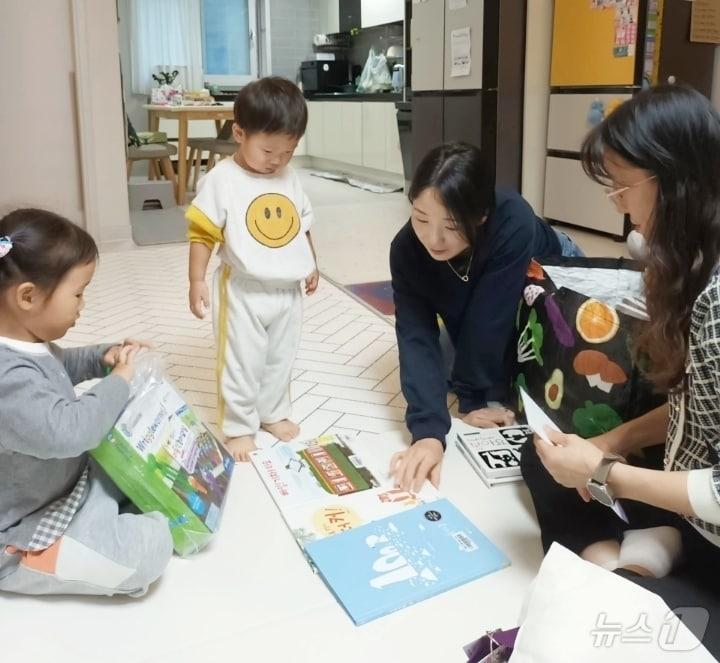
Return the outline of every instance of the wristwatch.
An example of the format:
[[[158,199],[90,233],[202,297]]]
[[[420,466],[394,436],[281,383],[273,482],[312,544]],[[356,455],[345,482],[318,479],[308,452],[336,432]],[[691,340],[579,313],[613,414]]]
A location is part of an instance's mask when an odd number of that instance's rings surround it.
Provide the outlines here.
[[[614,453],[605,453],[597,467],[586,483],[586,487],[592,498],[604,505],[610,507],[614,505],[615,499],[607,485],[607,477],[613,465],[617,462],[626,462],[624,457]]]

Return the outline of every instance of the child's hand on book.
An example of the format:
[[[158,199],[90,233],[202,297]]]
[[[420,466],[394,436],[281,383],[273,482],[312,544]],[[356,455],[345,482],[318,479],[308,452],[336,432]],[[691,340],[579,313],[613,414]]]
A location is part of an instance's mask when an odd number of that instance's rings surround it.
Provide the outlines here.
[[[189,298],[190,311],[199,319],[204,319],[210,304],[209,290],[205,281],[193,281],[190,283]]]

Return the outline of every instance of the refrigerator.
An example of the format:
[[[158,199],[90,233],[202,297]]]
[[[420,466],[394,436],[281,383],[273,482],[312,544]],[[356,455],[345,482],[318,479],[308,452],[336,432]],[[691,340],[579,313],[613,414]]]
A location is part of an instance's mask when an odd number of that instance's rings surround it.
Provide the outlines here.
[[[715,46],[689,42],[690,14],[693,6],[684,0],[555,0],[554,5],[544,205],[544,216],[549,220],[589,229],[623,239],[629,230],[629,220],[617,211],[600,186],[589,179],[582,170],[579,149],[586,134],[618,105],[647,86],[670,80],[689,84],[709,96],[711,92]]]
[[[455,2],[448,0],[427,0],[422,2],[407,2],[406,9],[410,16],[411,105],[412,127],[411,150],[411,167],[415,167],[430,149],[443,143],[458,141],[468,142],[479,147],[496,173],[497,185],[519,189],[521,178],[523,90],[524,86],[525,28],[526,0],[470,0]]]

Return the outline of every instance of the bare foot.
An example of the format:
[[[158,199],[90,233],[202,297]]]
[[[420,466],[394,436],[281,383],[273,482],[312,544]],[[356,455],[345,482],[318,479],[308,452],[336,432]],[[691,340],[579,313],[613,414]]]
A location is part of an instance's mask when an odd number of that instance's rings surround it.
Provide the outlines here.
[[[287,442],[296,437],[300,433],[300,429],[298,425],[288,419],[284,419],[274,423],[265,423],[261,424],[261,428],[283,442]]]
[[[236,461],[247,462],[250,460],[249,453],[257,449],[255,442],[254,436],[250,435],[243,436],[232,438],[226,438],[224,445]]]

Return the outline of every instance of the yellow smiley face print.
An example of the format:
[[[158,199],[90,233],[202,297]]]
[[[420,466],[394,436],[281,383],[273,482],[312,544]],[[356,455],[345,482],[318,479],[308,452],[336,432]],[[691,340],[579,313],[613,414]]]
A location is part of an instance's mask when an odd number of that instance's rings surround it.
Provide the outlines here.
[[[246,225],[251,236],[261,244],[269,248],[279,248],[285,246],[296,237],[300,229],[300,222],[298,213],[292,201],[284,195],[276,193],[269,193],[256,197],[249,206],[246,215]]]

